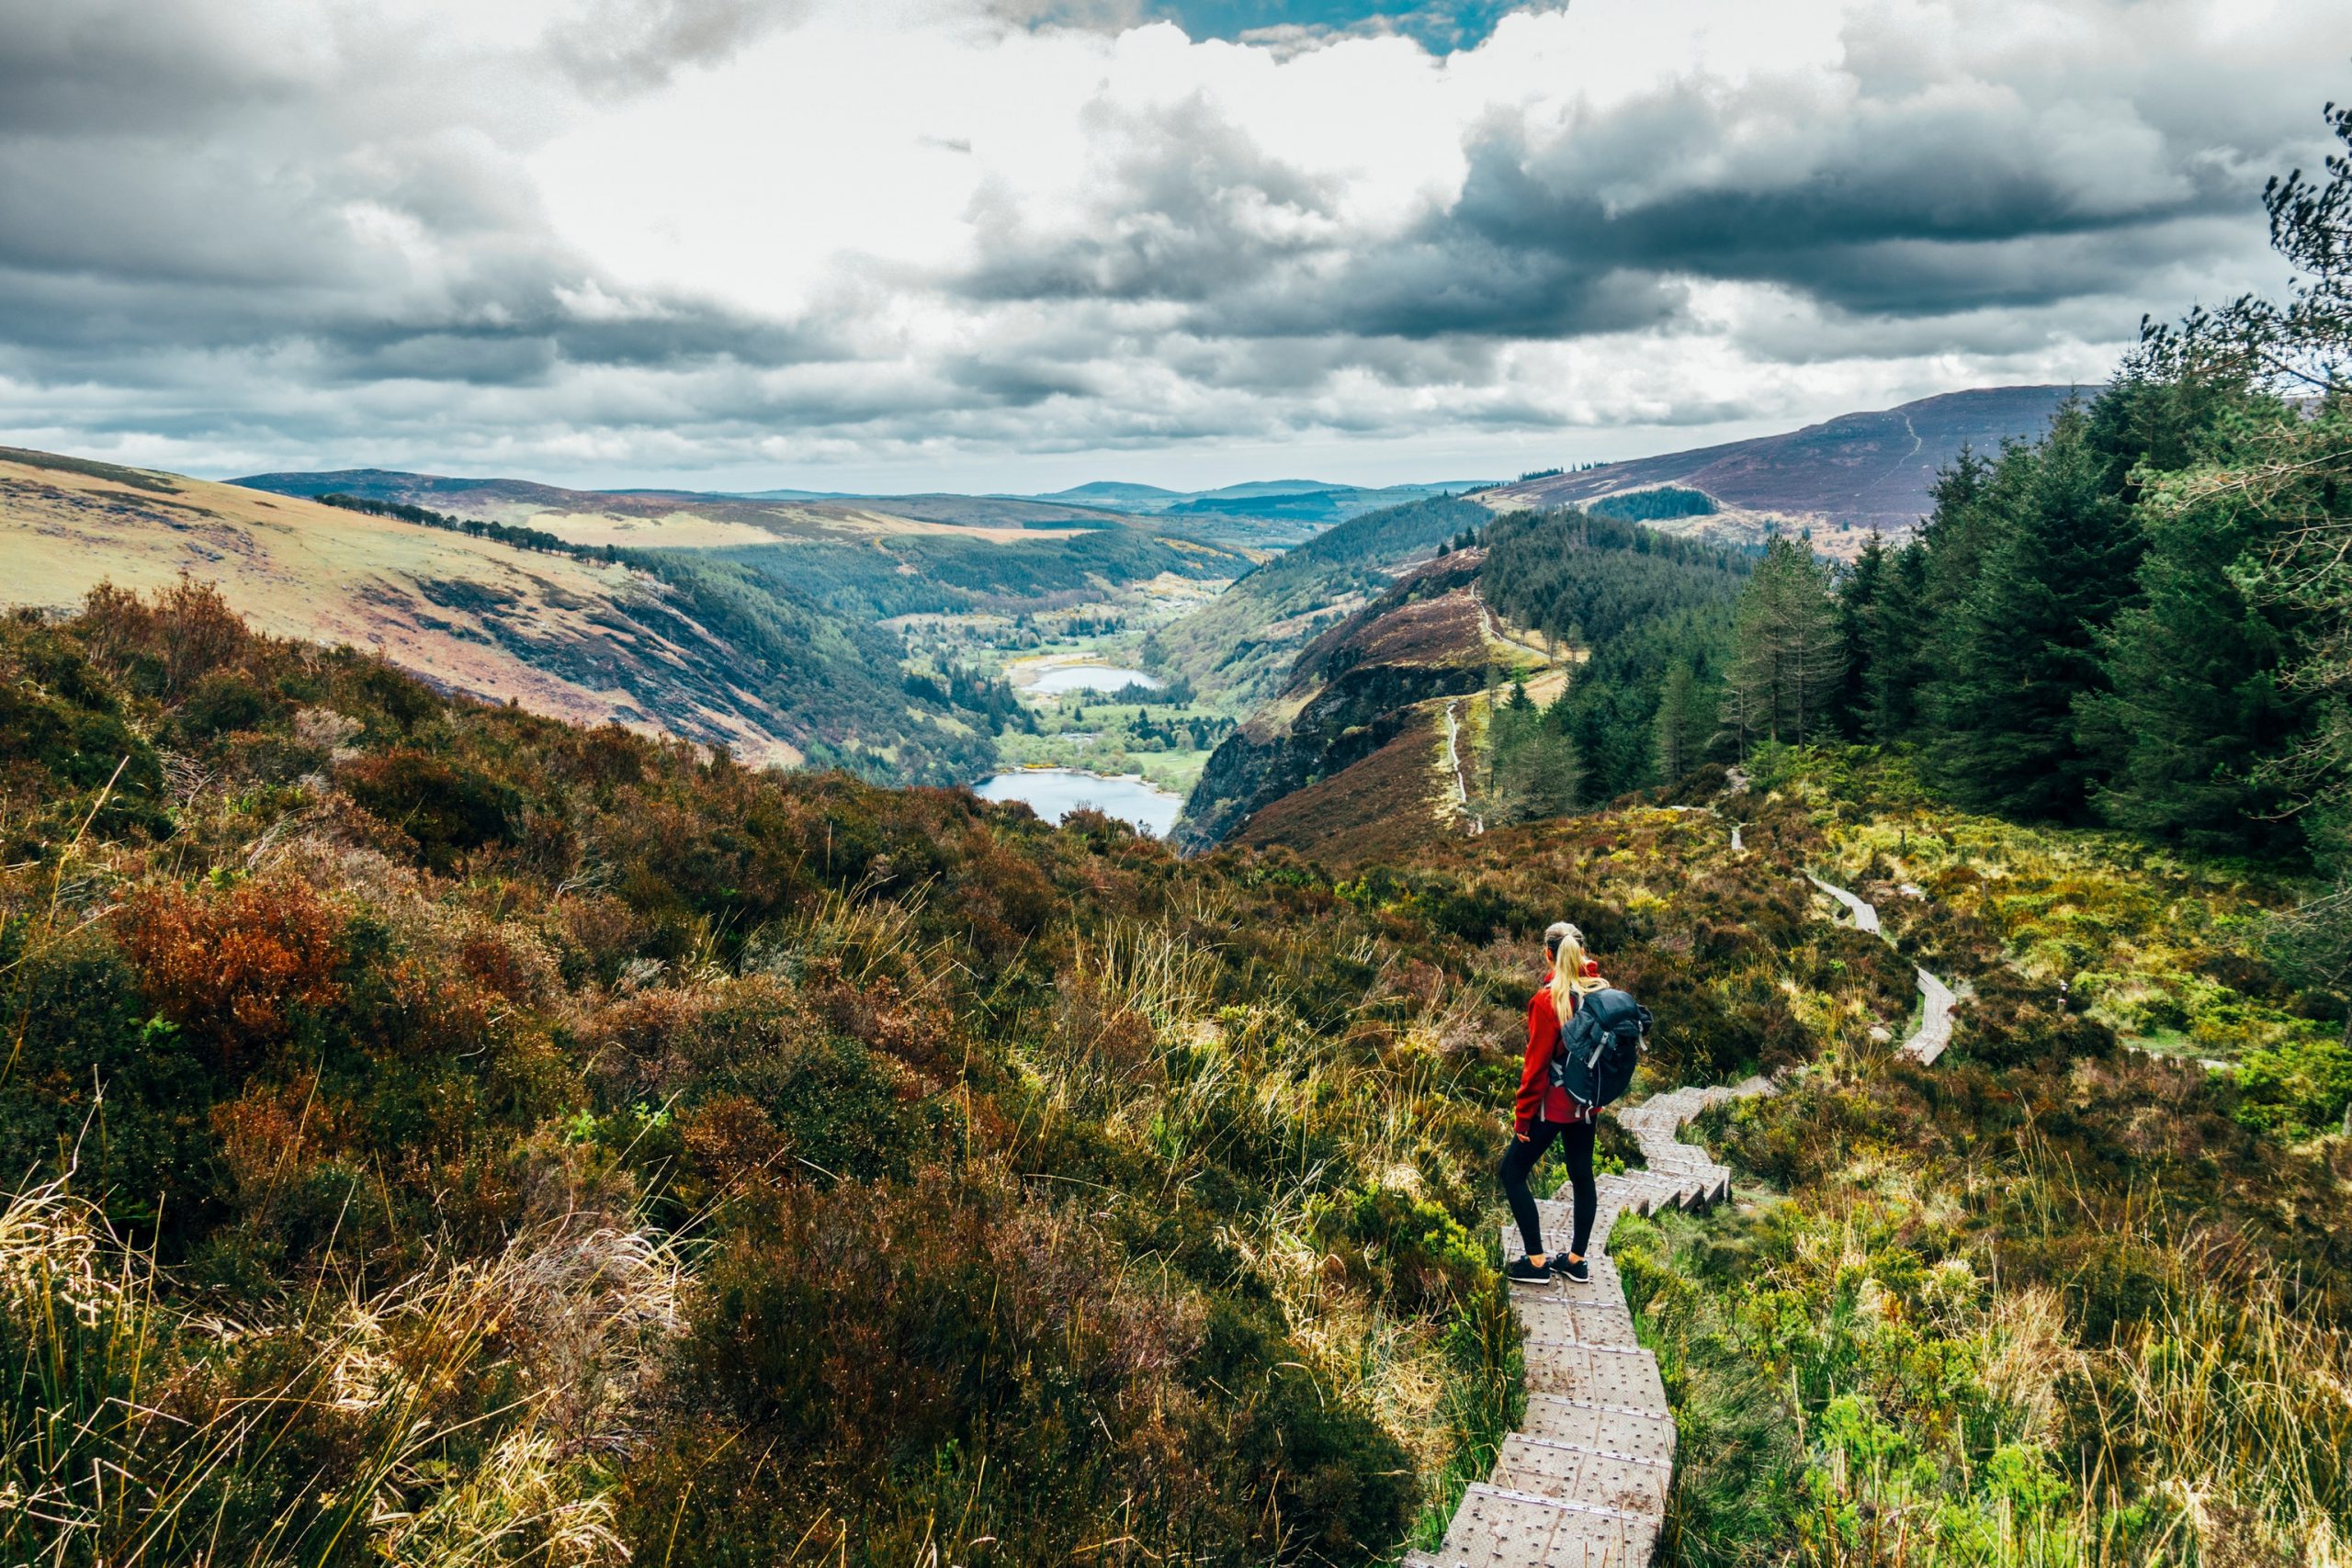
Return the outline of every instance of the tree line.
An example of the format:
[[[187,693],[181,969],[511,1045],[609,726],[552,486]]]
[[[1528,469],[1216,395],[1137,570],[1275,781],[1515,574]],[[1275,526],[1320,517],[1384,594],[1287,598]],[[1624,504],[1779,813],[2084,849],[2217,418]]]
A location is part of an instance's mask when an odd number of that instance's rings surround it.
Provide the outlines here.
[[[1774,536],[1739,601],[1721,700],[1717,753],[1842,738],[1914,747],[1926,780],[1961,806],[2018,819],[2113,826],[2208,852],[2271,856],[2321,853],[2337,839],[2345,761],[2344,650],[2352,572],[2339,557],[2352,534],[2346,389],[2342,321],[2242,301],[2226,311],[2150,328],[2107,386],[2060,409],[2045,436],[1986,455],[1964,450],[1932,486],[1932,510],[1915,535],[1896,544],[1873,534],[1849,567],[1820,561],[1802,536]]]
[[[2352,986],[2352,108],[2328,108],[2337,147],[2318,175],[2273,178],[2264,192],[2272,243],[2298,275],[2283,301],[2247,297],[2174,323],[2143,322],[2141,342],[2102,389],[2061,409],[2042,439],[1962,456],[1939,477],[1923,526],[1899,545],[1873,536],[1849,568],[1831,569],[1797,538],[1773,539],[1738,604],[1713,753],[1841,737],[1911,747],[1928,783],[1962,806],[2018,819],[2110,826],[2199,852],[2256,857],[2315,873],[2334,888],[2275,926],[2272,955],[2307,983],[2342,994]]]

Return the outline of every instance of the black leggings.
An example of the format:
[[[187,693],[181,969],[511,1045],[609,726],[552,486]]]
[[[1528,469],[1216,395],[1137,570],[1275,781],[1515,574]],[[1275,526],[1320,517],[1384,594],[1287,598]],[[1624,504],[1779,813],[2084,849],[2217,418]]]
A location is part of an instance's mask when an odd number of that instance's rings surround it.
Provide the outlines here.
[[[1574,1190],[1574,1234],[1569,1255],[1581,1258],[1587,1250],[1598,1204],[1593,1163],[1595,1127],[1591,1122],[1560,1123],[1538,1121],[1525,1142],[1514,1136],[1500,1163],[1500,1180],[1528,1255],[1544,1252],[1539,1217],[1528,1183],[1528,1176],[1555,1139],[1559,1140]]]

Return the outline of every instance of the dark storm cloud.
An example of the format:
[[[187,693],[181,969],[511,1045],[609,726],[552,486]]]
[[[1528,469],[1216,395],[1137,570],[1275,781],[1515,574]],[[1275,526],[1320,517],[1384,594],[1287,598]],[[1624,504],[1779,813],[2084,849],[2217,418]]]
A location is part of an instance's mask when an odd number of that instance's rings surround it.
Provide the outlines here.
[[[1460,195],[1396,237],[1375,238],[1312,221],[1336,214],[1337,193],[1276,161],[1204,105],[1119,118],[1119,150],[1096,189],[1102,220],[1076,233],[1035,234],[1010,204],[980,224],[983,257],[957,284],[974,300],[1102,299],[1171,305],[1194,336],[1564,339],[1670,326],[1683,314],[1694,282],[1773,285],[1839,315],[1998,322],[1986,313],[2128,296],[2153,273],[2246,252],[2258,222],[2256,167],[2278,137],[2278,121],[2164,96],[2136,107],[2119,83],[2096,84],[2079,105],[2059,85],[2043,102],[2013,91],[1922,92],[1907,75],[1914,62],[1887,60],[1846,99],[1791,100],[1788,84],[1769,80],[1736,89],[1694,76],[1577,118],[1566,131],[1499,114],[1470,138]],[[2205,219],[2236,219],[2225,238]],[[1296,220],[1270,226],[1269,209]]]
[[[476,386],[540,384],[563,367],[675,368],[725,359],[771,368],[842,352],[834,331],[737,310],[674,292],[605,292],[595,265],[553,239],[520,161],[454,109],[475,101],[482,62],[437,81],[420,76],[413,34],[338,28],[327,12],[293,29],[263,30],[234,5],[37,5],[0,0],[0,340],[16,372],[34,380],[142,381],[141,361],[166,351],[273,355],[324,389],[400,378]],[[640,76],[726,51],[752,27],[779,23],[784,7],[603,1],[552,44],[582,69]],[[506,101],[526,106],[545,90],[516,71]]]
[[[120,134],[187,130],[250,111],[256,104],[294,102],[305,92],[300,62],[252,47],[233,18],[194,7],[162,9],[132,0],[0,0],[0,133],[62,133],[94,130]]]
[[[1838,309],[1888,314],[1941,314],[1991,305],[2030,305],[2110,289],[2148,270],[2151,244],[2169,246],[2183,218],[2255,209],[2255,190],[2199,156],[2203,147],[2176,145],[2149,189],[2102,191],[2078,183],[2097,173],[2031,152],[2032,122],[2023,112],[1895,111],[1854,118],[1786,148],[1792,168],[1746,167],[1726,177],[1686,177],[1739,135],[1744,117],[1693,87],[1548,150],[1532,150],[1516,127],[1488,135],[1471,149],[1470,175],[1458,205],[1436,225],[1437,236],[1469,240],[1456,253],[1472,265],[1480,253],[1505,265],[1539,257],[1567,270],[1609,269],[1785,286]],[[1628,169],[1657,169],[1655,188],[1603,197]]]

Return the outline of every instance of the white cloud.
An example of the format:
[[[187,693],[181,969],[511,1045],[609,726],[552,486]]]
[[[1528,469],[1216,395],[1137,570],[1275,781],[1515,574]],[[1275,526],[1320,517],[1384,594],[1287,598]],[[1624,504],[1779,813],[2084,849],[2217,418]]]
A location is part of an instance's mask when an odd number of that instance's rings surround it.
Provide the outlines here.
[[[1626,453],[1977,383],[2097,378],[2141,315],[2276,284],[2255,201],[2263,175],[2310,156],[2350,31],[2333,0],[1594,0],[1507,17],[1479,46],[1442,56],[1376,28],[1287,37],[1279,47],[1193,39],[1135,4],[968,0],[401,0],[360,12],[265,0],[0,0],[0,428],[19,438],[214,470],[368,462],[594,481],[705,475],[718,482],[1019,484],[1072,468],[1225,480],[1286,450],[1370,479]]]

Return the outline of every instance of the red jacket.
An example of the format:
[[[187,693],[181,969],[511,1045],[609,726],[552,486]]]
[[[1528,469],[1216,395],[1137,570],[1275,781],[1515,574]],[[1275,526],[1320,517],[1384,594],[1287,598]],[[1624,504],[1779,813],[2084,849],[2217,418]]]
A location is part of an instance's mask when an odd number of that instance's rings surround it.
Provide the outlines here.
[[[1531,1133],[1537,1120],[1557,1123],[1591,1122],[1595,1117],[1590,1108],[1580,1107],[1566,1090],[1550,1082],[1550,1064],[1561,1030],[1548,985],[1535,992],[1528,1008],[1528,1035],[1521,1081],[1515,1103],[1515,1131],[1520,1134]],[[1588,960],[1587,974],[1597,972],[1597,966]]]

